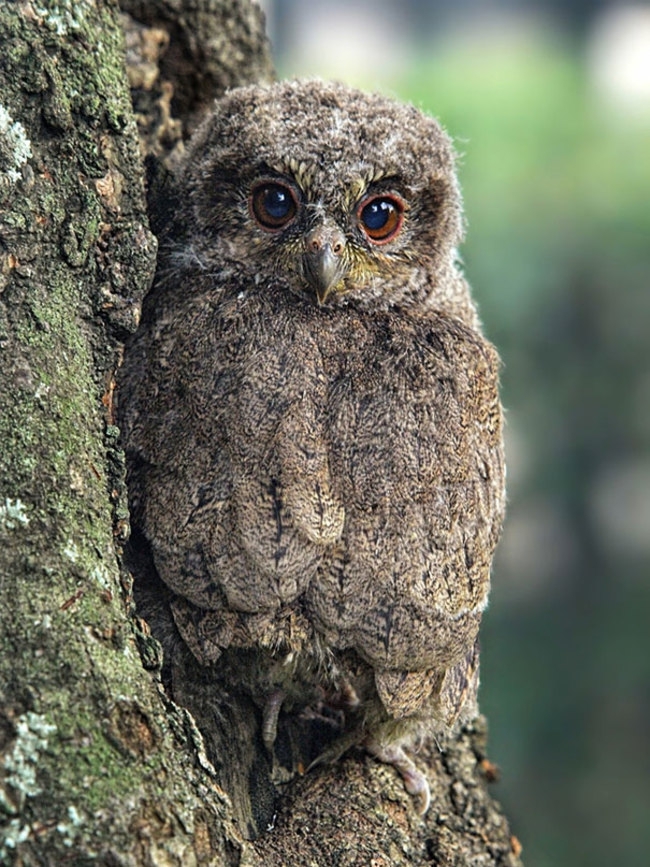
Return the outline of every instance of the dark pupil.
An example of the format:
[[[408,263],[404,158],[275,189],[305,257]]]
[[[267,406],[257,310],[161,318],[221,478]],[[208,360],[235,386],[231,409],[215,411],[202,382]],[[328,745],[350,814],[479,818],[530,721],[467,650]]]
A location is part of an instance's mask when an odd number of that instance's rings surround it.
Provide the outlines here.
[[[363,222],[366,227],[371,230],[380,230],[385,226],[390,216],[393,206],[388,200],[379,200],[370,203],[363,208],[362,215]]]
[[[288,193],[277,187],[270,187],[265,190],[263,201],[266,212],[274,219],[281,219],[287,216],[291,208],[292,200]]]

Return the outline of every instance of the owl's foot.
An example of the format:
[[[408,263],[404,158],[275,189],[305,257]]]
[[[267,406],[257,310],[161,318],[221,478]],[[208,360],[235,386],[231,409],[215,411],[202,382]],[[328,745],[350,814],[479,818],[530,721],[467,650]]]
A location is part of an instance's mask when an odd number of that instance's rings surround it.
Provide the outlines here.
[[[426,776],[418,769],[413,761],[405,752],[401,746],[383,744],[373,739],[368,739],[365,744],[366,749],[381,762],[392,765],[401,775],[407,792],[413,796],[418,813],[423,816],[429,808],[431,798],[429,785]]]
[[[349,711],[356,710],[360,704],[360,700],[358,695],[352,684],[345,678],[340,684],[339,691],[339,700],[342,708]]]
[[[287,693],[280,689],[277,689],[268,696],[263,710],[262,733],[263,741],[268,751],[273,755],[273,748],[277,737],[278,721],[281,708]]]

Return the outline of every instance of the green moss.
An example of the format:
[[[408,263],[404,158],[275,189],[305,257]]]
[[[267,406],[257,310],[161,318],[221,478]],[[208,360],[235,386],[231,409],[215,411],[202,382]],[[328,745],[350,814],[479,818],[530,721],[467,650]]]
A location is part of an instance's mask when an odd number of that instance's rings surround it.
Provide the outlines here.
[[[63,774],[58,775],[58,785],[79,805],[79,809],[91,815],[112,802],[118,802],[129,797],[143,785],[143,769],[138,761],[125,757],[102,735],[97,733],[96,721],[76,710],[71,713],[69,722],[77,724],[69,729],[74,744],[74,762],[62,761],[58,755],[50,772],[56,776],[63,768]]]
[[[40,466],[39,475],[65,479],[67,484],[50,493],[58,501],[71,498],[70,481],[70,464],[84,454],[86,462],[101,461],[96,440],[98,428],[88,424],[88,419],[98,415],[98,397],[89,372],[92,368],[92,359],[77,322],[69,316],[69,311],[79,306],[78,292],[73,291],[73,280],[64,273],[51,275],[52,291],[47,295],[32,292],[27,303],[30,315],[14,322],[14,335],[30,357],[29,380],[23,387],[15,389],[0,417],[0,438],[4,445],[0,459],[5,479],[14,478],[14,486],[21,487],[29,482],[37,461]],[[91,467],[89,462],[85,470],[90,488],[94,485]],[[44,506],[49,509],[56,505],[49,497]]]

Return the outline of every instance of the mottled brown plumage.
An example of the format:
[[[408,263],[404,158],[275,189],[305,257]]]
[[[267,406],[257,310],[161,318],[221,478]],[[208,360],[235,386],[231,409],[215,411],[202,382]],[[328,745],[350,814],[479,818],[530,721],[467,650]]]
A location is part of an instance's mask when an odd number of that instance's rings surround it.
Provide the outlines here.
[[[437,123],[411,107],[338,85],[312,81],[237,89],[224,97],[194,138],[179,178],[173,219],[163,239],[159,273],[124,366],[119,410],[129,465],[133,520],[150,544],[157,571],[169,590],[175,624],[197,660],[244,682],[258,701],[269,703],[263,737],[272,744],[279,706],[298,710],[325,696],[345,696],[348,735],[398,768],[423,809],[429,801],[425,782],[401,748],[425,731],[439,731],[474,712],[478,669],[476,638],[504,508],[501,415],[497,386],[498,358],[482,332],[455,254],[462,232],[461,204],[450,141]]]

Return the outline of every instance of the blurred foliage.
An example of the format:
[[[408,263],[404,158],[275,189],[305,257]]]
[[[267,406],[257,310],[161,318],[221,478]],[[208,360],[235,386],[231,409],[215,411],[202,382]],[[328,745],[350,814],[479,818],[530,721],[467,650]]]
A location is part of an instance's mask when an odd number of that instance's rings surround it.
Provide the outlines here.
[[[650,128],[597,100],[578,52],[560,44],[491,45],[488,41],[418,60],[396,90],[440,119],[456,140],[469,229],[462,255],[489,335],[504,358],[503,393],[508,410],[510,515],[494,577],[492,602],[483,629],[482,707],[490,719],[492,752],[505,771],[498,792],[524,845],[525,862],[533,867],[646,866],[650,847],[650,751],[648,740],[650,701],[650,657],[647,625],[650,606],[650,522],[650,460],[647,449],[650,424]]]

